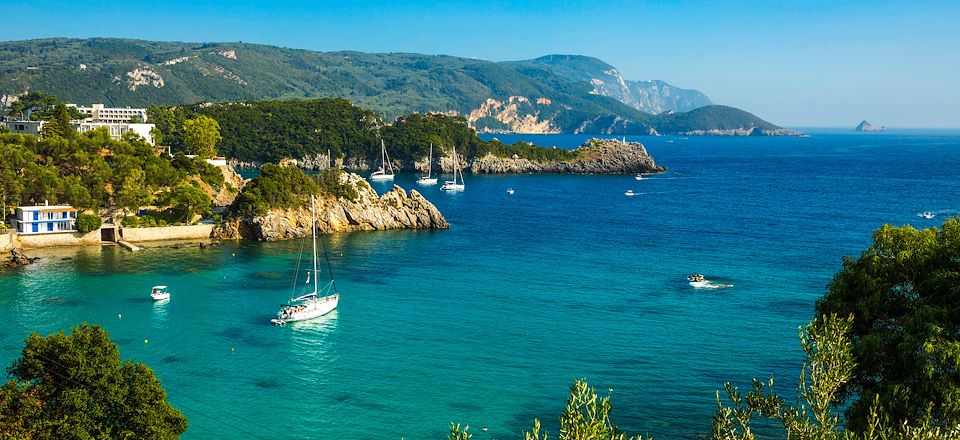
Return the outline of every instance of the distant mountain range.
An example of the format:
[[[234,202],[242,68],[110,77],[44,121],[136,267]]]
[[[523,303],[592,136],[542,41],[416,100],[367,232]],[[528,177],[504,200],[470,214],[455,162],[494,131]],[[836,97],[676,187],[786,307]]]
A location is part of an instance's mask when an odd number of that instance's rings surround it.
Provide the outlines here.
[[[641,134],[646,133],[741,134],[784,134],[788,132],[749,113],[730,107],[716,106],[700,91],[677,88],[662,81],[633,81],[624,79],[616,68],[595,58],[575,55],[550,55],[527,61],[495,62],[450,56],[403,53],[320,52],[246,43],[204,43],[162,42],[105,38],[77,39],[54,38],[0,43],[0,103],[7,103],[27,91],[43,91],[75,103],[103,103],[114,106],[181,105],[186,103],[329,97],[341,97],[378,112],[388,119],[413,112],[439,112],[464,115],[477,130],[539,133]]]

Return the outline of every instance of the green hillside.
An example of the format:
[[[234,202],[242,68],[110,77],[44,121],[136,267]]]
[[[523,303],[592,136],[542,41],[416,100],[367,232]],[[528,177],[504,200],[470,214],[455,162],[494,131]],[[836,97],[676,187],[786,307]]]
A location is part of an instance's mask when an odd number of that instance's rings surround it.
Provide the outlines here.
[[[767,130],[776,130],[781,128],[762,119],[748,112],[731,107],[719,105],[703,107],[688,112],[659,115],[651,119],[649,123],[662,133],[674,133],[691,131],[691,127],[702,127],[696,130],[730,130],[754,126]]]
[[[613,95],[598,94],[584,76],[576,74],[577,69],[601,70],[610,65],[589,57],[571,57],[562,63],[523,62],[501,63],[448,56],[436,56],[406,53],[374,54],[355,52],[320,52],[246,43],[210,43],[162,42],[105,38],[77,39],[53,38],[0,43],[0,95],[5,103],[27,90],[48,92],[68,102],[85,103],[99,102],[114,106],[180,105],[201,102],[225,102],[303,98],[344,98],[361,107],[375,111],[386,121],[415,112],[450,112],[466,116],[470,124],[480,130],[570,132],[623,134],[647,133],[650,115]],[[502,104],[479,111],[491,99]],[[516,108],[510,107],[510,99],[515,98]],[[522,125],[532,120],[533,129]]]

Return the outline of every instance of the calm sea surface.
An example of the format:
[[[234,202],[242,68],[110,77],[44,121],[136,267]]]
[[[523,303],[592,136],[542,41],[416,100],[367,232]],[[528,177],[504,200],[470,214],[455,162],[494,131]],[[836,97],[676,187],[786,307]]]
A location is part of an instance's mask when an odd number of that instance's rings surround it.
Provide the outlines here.
[[[960,132],[863,134],[816,132],[803,138],[636,137],[669,172],[637,182],[630,176],[517,175],[467,177],[465,193],[447,195],[434,186],[420,189],[450,220],[451,230],[354,233],[326,237],[342,298],[337,312],[312,322],[274,328],[268,321],[288,295],[302,242],[230,243],[208,248],[151,248],[136,254],[113,248],[33,252],[43,258],[29,267],[0,273],[0,365],[10,365],[31,330],[44,334],[85,322],[102,324],[120,345],[122,357],[150,364],[191,424],[184,438],[444,438],[450,420],[470,424],[475,439],[519,438],[539,415],[553,432],[572,380],[585,377],[600,390],[613,390],[615,424],[660,439],[693,439],[709,431],[715,392],[726,380],[747,386],[751,377],[776,375],[783,390],[795,385],[802,357],[796,329],[812,317],[814,304],[845,255],[855,255],[870,242],[871,232],[883,223],[932,227],[960,208]],[[500,136],[505,141],[528,139],[546,146],[575,147],[584,136]],[[684,280],[693,271],[736,287],[715,291],[693,291]],[[155,284],[168,284],[174,298],[167,304],[152,304],[148,290]],[[413,174],[399,175],[396,184],[415,188]],[[922,210],[939,213],[932,221],[917,216]],[[629,188],[640,194],[632,198],[622,195]]]

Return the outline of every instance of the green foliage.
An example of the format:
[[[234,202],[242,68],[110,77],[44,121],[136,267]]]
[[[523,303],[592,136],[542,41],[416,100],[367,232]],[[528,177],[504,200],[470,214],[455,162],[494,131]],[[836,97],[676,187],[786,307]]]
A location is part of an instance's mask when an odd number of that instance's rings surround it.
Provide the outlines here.
[[[946,430],[960,425],[960,312],[960,266],[960,218],[946,219],[941,228],[917,230],[909,226],[897,227],[885,225],[874,233],[872,245],[857,258],[845,258],[842,269],[835,275],[828,288],[828,292],[816,305],[819,314],[849,314],[854,317],[851,331],[853,355],[857,363],[852,379],[840,392],[838,400],[852,400],[846,412],[847,426],[858,432],[866,431],[872,403],[877,399],[884,404],[882,415],[895,424],[914,424],[929,417]]]
[[[69,112],[64,104],[57,104],[54,108],[52,117],[43,125],[41,136],[45,138],[51,138],[58,137],[66,139],[72,139],[76,135],[76,131],[71,124]]]
[[[468,431],[468,426],[461,429],[460,424],[455,424],[451,422],[450,431],[448,435],[447,440],[469,440],[473,437]]]
[[[102,224],[102,219],[98,215],[88,214],[79,214],[75,222],[75,226],[78,232],[85,234],[91,232],[100,228]]]
[[[613,425],[610,416],[612,412],[612,404],[610,394],[602,398],[598,396],[595,388],[589,386],[585,380],[581,379],[573,383],[570,388],[570,396],[559,420],[560,426],[559,440],[642,440],[642,436],[628,436]],[[539,419],[535,419],[533,430],[525,433],[525,440],[547,440],[550,435],[546,432],[541,433],[541,424]]]
[[[359,192],[355,185],[350,183],[344,179],[345,172],[337,168],[327,168],[315,176],[318,188],[320,194],[330,195],[339,198],[343,198],[352,201],[356,201],[359,197]]]
[[[785,399],[772,391],[774,382],[772,378],[766,383],[754,378],[752,389],[745,395],[729,383],[724,384],[726,398],[731,406],[725,406],[718,391],[716,396],[718,408],[713,421],[712,440],[754,440],[758,437],[752,430],[752,418],[758,416],[780,422],[786,432],[785,438],[800,440],[842,440],[931,439],[947,438],[941,429],[932,423],[930,418],[924,418],[913,424],[893,423],[884,415],[887,404],[874,397],[868,411],[865,427],[862,431],[844,429],[835,407],[840,390],[853,376],[856,366],[852,350],[853,344],[850,333],[854,320],[852,316],[845,318],[833,315],[824,315],[801,330],[800,339],[806,358],[801,371],[796,405],[785,403]]]
[[[183,223],[190,223],[196,215],[206,216],[211,214],[211,198],[202,190],[191,185],[185,185],[181,184],[169,191],[162,193],[159,198],[161,204],[170,207],[171,218],[176,222]]]
[[[245,185],[243,191],[237,196],[232,207],[233,212],[242,216],[257,216],[266,214],[270,208],[290,208],[302,205],[306,196],[319,194],[319,189],[316,179],[310,177],[297,167],[284,167],[269,163],[262,166],[260,175],[253,179]]]
[[[459,154],[469,157],[490,153],[502,157],[518,157],[536,160],[569,160],[577,155],[569,150],[541,148],[527,143],[511,145],[482,141],[463,117],[440,114],[413,114],[397,118],[391,125],[384,125],[377,115],[354,105],[343,99],[319,99],[313,100],[268,101],[186,106],[174,108],[150,107],[150,117],[164,132],[163,136],[178,151],[190,150],[179,140],[184,137],[176,129],[184,120],[197,115],[207,115],[219,121],[223,137],[220,150],[225,156],[246,161],[277,162],[285,158],[316,157],[331,152],[334,157],[346,157],[358,161],[379,161],[381,136],[387,146],[393,160],[407,162],[424,159],[428,155],[430,143],[435,146],[435,155],[445,152],[449,156],[452,147],[456,147]]]
[[[138,438],[175,439],[187,429],[187,419],[169,404],[164,389],[151,370],[143,364],[130,361],[121,362],[119,350],[101,327],[83,324],[72,329],[68,336],[62,332],[43,337],[35,333],[28,337],[21,355],[7,370],[12,379],[0,389],[0,430],[6,438],[30,439],[59,438]]]
[[[15,205],[37,205],[45,202],[69,204],[77,208],[95,210],[103,206],[124,208],[132,212],[150,204],[156,194],[196,176],[216,189],[224,183],[224,177],[218,168],[198,159],[188,159],[180,155],[172,160],[138,138],[130,137],[114,141],[105,130],[94,130],[68,139],[58,136],[39,138],[30,135],[0,134],[0,200],[3,209]]]
[[[650,120],[649,124],[654,127],[661,133],[675,133],[695,130],[730,129],[747,128],[754,126],[769,130],[773,130],[781,128],[750,113],[731,107],[719,105],[712,105],[681,113],[673,113],[658,115]]]
[[[216,156],[216,145],[222,138],[220,132],[220,127],[218,122],[214,119],[204,115],[200,115],[196,117],[185,121],[182,128],[184,145],[189,152],[196,155],[201,158],[208,158]]]
[[[154,211],[138,216],[125,216],[121,222],[122,226],[135,228],[138,227],[158,227],[167,226],[168,222],[162,213]]]

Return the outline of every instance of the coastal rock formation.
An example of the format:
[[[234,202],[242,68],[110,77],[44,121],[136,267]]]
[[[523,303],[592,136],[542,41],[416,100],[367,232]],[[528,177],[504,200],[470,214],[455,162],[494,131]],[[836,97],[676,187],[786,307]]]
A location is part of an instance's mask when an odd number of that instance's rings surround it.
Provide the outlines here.
[[[408,193],[397,185],[381,196],[361,177],[354,174],[343,174],[349,182],[357,187],[359,197],[354,201],[343,198],[325,197],[317,200],[318,229],[324,233],[397,229],[444,229],[450,226],[435,206],[414,189]],[[309,204],[298,208],[270,210],[266,215],[229,221],[214,230],[213,238],[238,238],[274,241],[303,237],[310,234],[311,215]]]
[[[884,126],[871,125],[868,121],[864,120],[855,128],[855,131],[864,132],[879,132],[887,130]]]
[[[574,159],[551,161],[535,161],[516,157],[506,158],[488,154],[461,164],[470,172],[480,174],[519,173],[562,173],[585,174],[623,174],[663,172],[664,168],[657,165],[641,143],[607,139],[589,139],[574,151]],[[452,161],[444,157],[441,161],[441,166],[444,171],[452,170]]]
[[[37,258],[32,258],[25,256],[19,248],[14,248],[10,250],[11,255],[10,260],[5,263],[4,266],[11,267],[21,266],[31,264]]]

